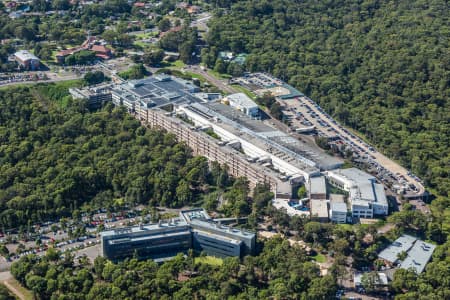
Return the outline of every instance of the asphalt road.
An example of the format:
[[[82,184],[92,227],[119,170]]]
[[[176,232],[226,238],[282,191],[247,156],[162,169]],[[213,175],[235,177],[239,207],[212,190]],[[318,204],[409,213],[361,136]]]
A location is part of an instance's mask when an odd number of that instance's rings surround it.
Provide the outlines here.
[[[198,66],[194,65],[190,66],[186,66],[185,69],[192,73],[194,73],[202,76],[208,81],[212,84],[217,87],[221,90],[228,93],[236,93],[240,92],[227,84],[226,80],[221,80],[209,74]]]
[[[33,81],[21,81],[4,83],[0,83],[0,87],[9,86],[21,85],[26,84],[47,83],[50,83],[55,82],[72,80],[77,79],[79,79],[83,77],[83,75],[68,75],[70,76],[58,77],[53,79],[36,81],[32,80]]]
[[[190,25],[190,27],[196,27],[201,31],[207,32],[209,29],[207,25],[207,23],[212,16],[208,13],[203,13],[198,16],[198,19],[192,21]]]

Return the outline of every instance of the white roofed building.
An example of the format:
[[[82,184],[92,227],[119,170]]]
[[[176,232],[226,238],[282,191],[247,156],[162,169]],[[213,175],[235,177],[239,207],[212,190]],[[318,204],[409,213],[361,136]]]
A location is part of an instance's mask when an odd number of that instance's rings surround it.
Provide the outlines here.
[[[40,65],[40,61],[38,57],[26,50],[20,50],[14,53],[14,58],[17,63],[22,67],[28,70],[35,70],[39,69]]]
[[[325,200],[327,195],[325,177],[323,176],[319,176],[315,177],[311,177],[309,180],[309,198],[312,199],[320,199]]]
[[[230,106],[239,110],[245,114],[249,116],[256,117],[259,115],[259,109],[257,104],[246,95],[243,93],[237,93],[226,96],[221,100],[225,104],[229,104]]]
[[[387,275],[381,272],[377,272],[378,277],[375,283],[377,287],[378,286],[387,286],[388,284],[388,280]],[[364,273],[354,273],[353,280],[354,278],[354,285],[356,288],[362,286],[362,280]]]
[[[347,211],[347,207],[346,203],[342,202],[332,202],[331,200],[330,205],[330,210],[329,214],[331,221],[337,223],[341,224],[346,223]]]
[[[330,183],[335,186],[349,192],[349,204],[350,202],[353,217],[362,218],[373,218],[374,215],[388,215],[388,204],[383,185],[376,183],[376,178],[365,172],[355,168],[350,168],[348,169],[343,169],[328,171],[326,175]]]

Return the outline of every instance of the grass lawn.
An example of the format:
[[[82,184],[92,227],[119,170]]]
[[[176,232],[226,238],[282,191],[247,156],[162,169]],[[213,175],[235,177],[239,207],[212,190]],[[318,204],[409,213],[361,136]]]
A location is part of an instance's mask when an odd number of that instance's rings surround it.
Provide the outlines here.
[[[201,82],[203,83],[207,81],[203,76],[195,73],[187,72],[182,72],[185,74],[197,79]]]
[[[353,231],[353,228],[351,224],[336,224],[336,226],[341,227],[343,229],[344,229],[348,231]]]
[[[34,298],[32,292],[22,286],[16,279],[12,278],[6,281],[12,287],[22,294],[26,300],[33,300]]]
[[[232,87],[247,95],[250,98],[254,100],[257,98],[257,95],[251,91],[245,88],[240,85],[236,84],[233,84]]]
[[[134,45],[139,47],[143,49],[142,50],[151,46],[151,44],[140,41],[134,41],[133,44]]]
[[[82,85],[82,80],[80,79],[69,79],[71,80],[67,80],[59,81],[55,83],[34,82],[17,82],[17,84],[11,85],[0,86],[0,90],[5,90],[21,86],[26,86],[37,85],[42,86],[47,85],[46,89],[47,87],[48,89],[48,85],[52,85],[53,87],[58,88],[63,90],[67,90],[71,87],[81,87]],[[46,97],[48,95],[44,93]]]
[[[141,33],[134,35],[136,38],[141,39],[145,39],[150,38],[154,35],[150,32],[146,32],[148,33]]]
[[[208,69],[207,72],[209,74],[212,76],[213,76],[219,79],[228,79],[232,78],[232,76],[228,74],[220,73],[213,70]]]
[[[320,254],[315,255],[317,256],[312,256],[312,257],[316,262],[321,263],[325,263],[326,261],[326,257],[323,255],[319,253]]]
[[[173,212],[167,212],[160,215],[160,217],[161,220],[166,220],[174,218],[178,216],[178,214]]]
[[[56,62],[56,54],[60,51],[56,50],[52,50],[51,57],[47,62]]]
[[[170,63],[170,67],[182,68],[186,66],[186,65],[183,61],[179,60],[177,60],[175,61]]]
[[[195,257],[195,264],[201,263],[208,264],[214,266],[219,266],[223,264],[223,260],[220,258],[215,257],[211,256],[207,256],[203,257]]]

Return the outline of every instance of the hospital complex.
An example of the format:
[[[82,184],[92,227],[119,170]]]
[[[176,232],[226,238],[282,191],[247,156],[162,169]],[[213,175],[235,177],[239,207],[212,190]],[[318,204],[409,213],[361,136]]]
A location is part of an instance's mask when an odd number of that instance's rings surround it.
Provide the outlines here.
[[[379,184],[374,177],[356,168],[342,169],[343,161],[306,142],[302,141],[268,120],[260,120],[258,105],[243,93],[234,94],[223,97],[219,94],[201,92],[192,82],[163,74],[159,74],[143,79],[85,89],[70,89],[73,97],[86,99],[90,103],[97,105],[103,102],[112,101],[115,105],[123,106],[145,126],[163,129],[175,135],[179,141],[185,142],[193,151],[193,155],[201,155],[228,166],[230,175],[247,177],[252,187],[258,184],[267,184],[275,194],[274,207],[286,209],[288,214],[307,214],[325,220],[341,223],[347,222],[353,218],[372,218],[378,215],[388,215],[388,206],[383,185]],[[267,74],[258,73],[259,82],[254,82],[258,87],[257,94],[272,93],[279,102],[288,99],[295,99],[303,94],[294,88]],[[180,219],[176,226],[165,224],[155,228],[155,232],[162,232],[166,230],[172,235],[183,236],[181,232],[188,231],[189,224]],[[307,199],[295,199],[297,190],[303,184],[309,193]],[[147,231],[134,228],[131,232],[137,236]],[[192,245],[186,239],[179,247],[195,246],[195,240]],[[329,192],[336,189],[341,190],[343,195],[337,195]]]

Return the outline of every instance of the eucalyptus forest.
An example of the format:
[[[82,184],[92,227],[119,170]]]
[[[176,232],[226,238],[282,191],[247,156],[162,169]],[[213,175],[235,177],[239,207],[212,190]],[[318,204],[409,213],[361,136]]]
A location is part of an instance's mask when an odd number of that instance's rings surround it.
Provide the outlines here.
[[[193,154],[190,148],[173,134],[143,125],[123,107],[107,103],[97,109],[90,108],[86,100],[72,99],[67,88],[92,85],[111,80],[101,71],[90,72],[75,80],[0,88],[0,253],[13,277],[37,299],[65,300],[70,299],[284,299],[321,300],[341,298],[346,281],[356,272],[367,272],[362,285],[370,296],[401,300],[450,300],[450,42],[449,3],[445,0],[322,0],[222,0],[186,1],[185,5],[199,5],[199,20],[175,0],[151,1],[51,1],[35,0],[30,4],[35,16],[10,20],[8,13],[0,16],[2,38],[21,40],[45,61],[58,49],[56,41],[77,45],[84,41],[86,31],[99,36],[113,47],[116,59],[129,55],[136,64],[118,73],[124,80],[142,78],[153,72],[192,77],[190,71],[203,86],[208,86],[207,74],[226,84],[227,75],[240,76],[248,72],[267,72],[287,82],[318,103],[329,114],[367,142],[421,178],[430,195],[423,204],[429,211],[425,213],[398,195],[399,209],[368,224],[334,224],[320,220],[316,215],[290,215],[272,205],[274,195],[268,186],[257,184],[252,189],[246,177],[230,177],[228,167]],[[100,248],[99,232],[106,228],[107,222],[94,226],[82,217],[104,214],[112,220],[113,213],[124,213],[139,206],[143,208],[140,221],[119,224],[130,226],[143,220],[157,222],[160,217],[158,209],[173,218],[181,207],[202,207],[215,218],[224,217],[235,226],[259,232],[253,256],[216,258],[190,250],[160,264],[152,260],[139,260],[137,255],[114,263],[100,255],[89,257],[74,248],[56,246],[62,242],[48,237],[44,248],[39,229],[47,222],[57,228],[56,223],[69,220],[72,227],[95,227],[93,231],[68,235],[64,242],[90,236]],[[377,255],[404,233],[437,246],[423,272],[399,268],[387,269]],[[277,119],[283,120],[283,102],[268,94],[255,99]],[[8,44],[0,46],[0,70],[13,72],[17,67],[7,59],[16,49]],[[96,56],[86,50],[70,57],[67,65],[90,64]],[[156,39],[156,26],[165,34],[150,47],[135,45],[133,31],[151,40]],[[389,285],[381,289],[367,278],[392,269]],[[248,55],[242,64],[219,58],[222,51]],[[0,284],[0,299],[14,299],[8,286]],[[179,59],[170,63],[166,61],[167,51],[179,53]],[[301,186],[296,193],[299,199],[308,197],[307,186]],[[50,10],[68,10],[60,16],[43,16]],[[56,239],[58,229],[46,233]],[[197,28],[202,18],[207,20],[202,29]],[[217,138],[217,134],[210,128],[205,132]],[[24,245],[33,243],[36,238],[34,251]],[[322,143],[329,143],[326,138],[317,138]]]
[[[379,149],[409,168],[440,196],[448,196],[450,189],[449,173],[450,101],[450,60],[448,10],[448,1],[392,1],[374,0],[362,1],[350,0],[330,1],[248,0],[243,1],[220,1],[223,7],[229,7],[218,12],[218,17],[211,20],[207,40],[210,49],[203,50],[203,61],[212,68],[216,62],[214,58],[219,51],[231,51],[235,53],[249,53],[246,65],[247,71],[265,71],[288,82],[319,103],[324,109],[346,125],[359,131],[370,141],[377,145]]]

